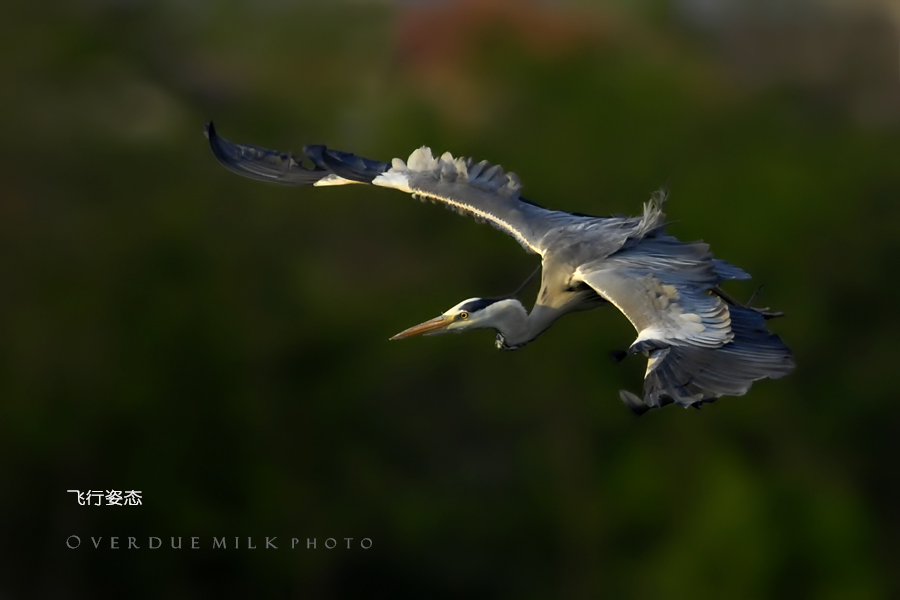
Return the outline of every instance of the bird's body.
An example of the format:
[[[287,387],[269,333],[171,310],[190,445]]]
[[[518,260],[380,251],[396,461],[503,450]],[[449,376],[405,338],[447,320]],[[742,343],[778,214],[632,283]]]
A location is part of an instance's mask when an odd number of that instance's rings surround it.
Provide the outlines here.
[[[520,198],[518,177],[495,166],[445,154],[436,159],[427,147],[414,151],[407,162],[395,158],[390,165],[317,146],[306,146],[302,158],[253,146],[235,145],[218,136],[210,123],[207,131],[213,151],[224,166],[246,177],[285,184],[321,186],[366,183],[400,190],[490,223],[542,258],[542,280],[536,303],[529,313],[516,298],[465,300],[440,316],[391,338],[482,328],[496,329],[498,348],[515,350],[533,340],[563,315],[611,303],[627,316],[639,334],[626,353],[644,353],[648,358],[643,400],[625,391],[621,397],[636,413],[672,402],[693,407],[725,395],[743,395],[755,379],[783,377],[793,366],[790,350],[764,326],[767,313],[737,305],[717,287],[725,280],[750,278],[743,270],[713,257],[703,242],[682,242],[664,232],[663,193],[655,194],[640,217],[596,217],[549,210]],[[303,157],[313,166],[303,165]]]

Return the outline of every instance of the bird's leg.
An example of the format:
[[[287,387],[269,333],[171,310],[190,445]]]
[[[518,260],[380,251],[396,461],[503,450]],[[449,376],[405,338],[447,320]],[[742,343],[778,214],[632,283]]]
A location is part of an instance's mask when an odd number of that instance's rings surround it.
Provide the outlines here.
[[[510,298],[514,298],[520,294],[542,270],[542,264],[540,264],[528,278],[511,294],[506,297]]]
[[[746,306],[750,308],[760,291],[763,289],[763,285],[760,285],[753,293],[748,301],[747,300]]]
[[[719,287],[717,286],[712,288],[712,291],[721,298],[727,303],[732,305],[743,306],[742,304]]]
[[[762,286],[756,290],[748,302],[744,304],[738,301],[716,285],[712,290],[712,291],[730,305],[739,306],[757,312],[766,319],[770,319],[784,316],[784,313],[780,311],[772,311],[768,308],[756,308],[751,306]]]

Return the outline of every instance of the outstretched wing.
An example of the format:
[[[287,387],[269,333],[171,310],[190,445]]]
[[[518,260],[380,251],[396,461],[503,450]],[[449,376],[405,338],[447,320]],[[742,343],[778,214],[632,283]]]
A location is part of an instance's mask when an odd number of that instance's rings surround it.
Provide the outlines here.
[[[621,392],[621,398],[636,414],[674,402],[686,407],[713,401],[723,395],[743,395],[757,379],[782,377],[793,368],[791,353],[778,337],[767,330],[763,316],[754,310],[728,305],[709,291],[723,280],[750,278],[744,271],[724,261],[714,259],[703,242],[683,243],[672,237],[663,235],[642,239],[638,244],[598,261],[581,266],[575,273],[576,279],[586,283],[621,310],[635,327],[639,335],[627,352],[646,352],[648,359],[642,400],[627,391]]]
[[[303,150],[304,154],[299,158],[293,154],[268,149],[252,145],[235,144],[219,136],[212,122],[205,125],[205,133],[208,138],[213,154],[224,167],[233,172],[248,178],[287,185],[306,186],[338,185],[362,182],[359,178],[349,179],[337,176],[328,166],[329,162],[340,164],[348,164],[347,168],[360,173],[368,173],[368,182],[391,167],[387,163],[366,159],[350,154],[332,150],[320,145],[305,146]]]
[[[616,306],[631,322],[639,334],[629,350],[630,353],[674,346],[691,346],[707,348],[721,347],[733,338],[729,309],[722,299],[707,292],[722,279],[710,254],[707,245],[701,242],[683,243],[670,236],[661,236],[656,238],[646,238],[638,244],[604,259],[578,267],[574,276],[575,281],[582,281]]]
[[[624,390],[620,392],[620,397],[637,414],[674,402],[685,407],[698,407],[723,395],[740,396],[747,392],[754,381],[766,378],[777,379],[789,373],[794,367],[791,351],[778,336],[767,331],[765,318],[755,310],[732,306],[730,310],[733,340],[721,347],[712,349],[687,346],[674,346],[650,351],[642,399]]]
[[[521,185],[517,176],[485,161],[477,163],[467,158],[455,158],[447,152],[436,159],[429,148],[423,147],[413,152],[407,161],[396,158],[389,164],[318,146],[305,146],[301,157],[255,146],[234,144],[218,135],[213,124],[208,123],[206,131],[213,153],[224,166],[235,173],[254,179],[289,185],[308,186],[342,185],[354,183],[364,183],[400,190],[487,222],[516,239],[525,249],[539,254],[543,253],[542,238],[552,228],[589,219],[564,212],[548,210],[519,198]]]

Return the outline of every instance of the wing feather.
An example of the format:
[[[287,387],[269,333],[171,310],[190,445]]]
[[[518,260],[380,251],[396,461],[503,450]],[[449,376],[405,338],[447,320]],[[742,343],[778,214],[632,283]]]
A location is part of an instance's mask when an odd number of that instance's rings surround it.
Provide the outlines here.
[[[419,198],[441,204],[461,214],[485,221],[513,237],[528,251],[543,254],[542,238],[552,229],[594,218],[558,211],[552,211],[520,198],[521,183],[518,176],[486,161],[476,162],[468,158],[455,158],[448,152],[436,158],[427,146],[415,150],[406,161],[395,157],[390,164],[319,146],[304,146],[302,157],[256,146],[235,144],[219,136],[211,122],[205,128],[214,156],[228,169],[240,175],[254,179],[287,185],[306,186],[324,186],[363,183],[400,190]]]
[[[707,348],[719,348],[733,339],[729,308],[720,298],[707,292],[721,280],[706,244],[701,242],[683,243],[668,235],[653,239],[646,239],[640,244],[601,260],[578,267],[574,278],[587,284],[617,307],[631,322],[639,334],[630,351],[634,352],[674,346],[685,345]]]
[[[368,183],[375,177],[389,168],[388,164],[329,149],[321,145],[312,145],[304,147],[302,156],[298,157],[291,153],[276,151],[252,145],[234,144],[219,135],[211,121],[205,129],[213,154],[224,167],[233,172],[248,178],[286,185],[302,186],[319,185],[341,185],[353,183]],[[352,167],[354,175],[349,177],[341,175],[328,167],[334,162],[345,162]],[[359,173],[365,173],[369,176],[367,180]]]

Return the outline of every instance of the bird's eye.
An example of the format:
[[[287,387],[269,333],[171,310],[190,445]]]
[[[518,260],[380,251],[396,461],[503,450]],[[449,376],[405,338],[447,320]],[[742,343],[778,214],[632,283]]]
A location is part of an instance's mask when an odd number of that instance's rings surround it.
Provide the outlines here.
[[[461,312],[458,316],[459,319],[464,320],[468,318],[469,316],[467,312]]]

